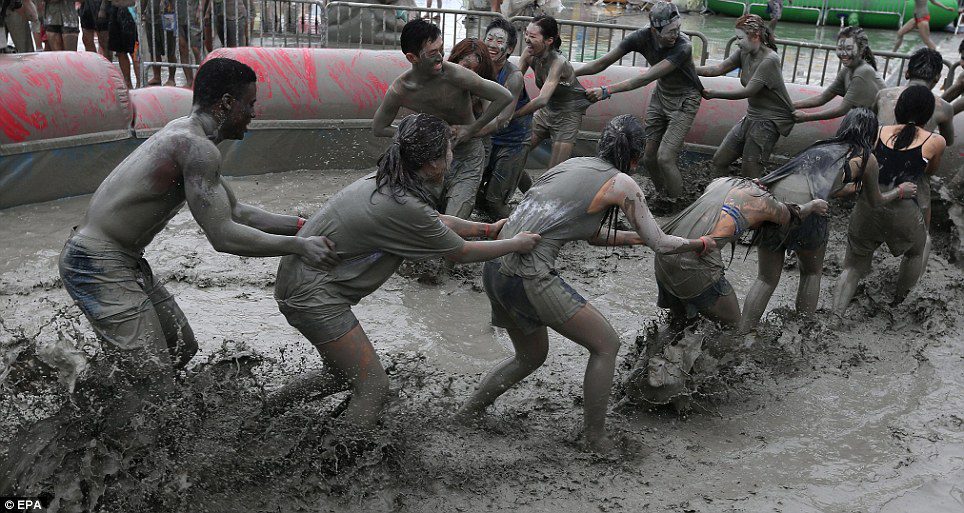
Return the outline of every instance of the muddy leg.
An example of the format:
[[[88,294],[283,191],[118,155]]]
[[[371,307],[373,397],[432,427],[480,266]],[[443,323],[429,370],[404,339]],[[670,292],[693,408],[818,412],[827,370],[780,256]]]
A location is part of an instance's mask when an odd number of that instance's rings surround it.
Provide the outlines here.
[[[916,20],[911,19],[902,26],[898,31],[896,35],[895,44],[892,51],[897,52],[902,44],[903,42],[903,37],[912,30],[913,30],[916,25]]]
[[[846,309],[854,295],[861,279],[865,277],[870,271],[873,257],[873,253],[866,255],[855,255],[849,247],[845,259],[845,268],[835,284],[833,308],[835,315],[842,317]]]
[[[729,166],[741,156],[738,152],[725,148],[721,145],[715,153],[712,159],[713,176],[718,177],[727,176],[728,174]]]
[[[512,342],[515,352],[513,356],[503,361],[485,376],[478,389],[462,407],[455,417],[460,420],[479,415],[501,395],[510,388],[528,376],[537,369],[545,362],[548,352],[548,337],[546,327],[541,327],[535,332],[528,335],[517,329],[508,329],[508,333]]]
[[[714,321],[725,325],[731,328],[737,327],[740,322],[741,314],[738,300],[735,293],[731,290],[729,294],[720,297],[709,307],[700,309],[701,314]]]
[[[551,169],[569,158],[572,152],[574,144],[573,142],[554,142],[552,146],[552,151],[548,169]]]
[[[560,326],[552,327],[557,332],[589,350],[590,355],[584,378],[584,436],[592,449],[605,451],[611,447],[611,442],[606,435],[605,424],[609,398],[614,376],[616,358],[620,344],[618,335],[604,317],[591,304],[587,304],[569,320]]]
[[[745,334],[752,330],[757,324],[762,316],[771,297],[781,278],[784,261],[784,252],[769,250],[761,245],[758,249],[758,275],[746,298],[738,333]]]
[[[925,255],[929,253],[930,239],[928,236],[924,242],[915,246],[903,255],[899,271],[895,295],[894,299],[892,304],[898,304],[902,302],[916,284],[922,274],[924,269]]]
[[[350,403],[341,418],[347,422],[361,428],[368,428],[376,421],[389,392],[388,378],[369,339],[360,325],[356,325],[352,330],[334,341],[322,342],[318,334],[308,330],[300,330],[319,351],[327,368],[324,377],[316,377],[313,385],[306,385],[303,381],[294,383],[289,390],[287,385],[278,393],[282,397],[288,396],[297,397],[299,391],[306,390],[315,394],[328,392],[327,396],[350,387],[352,394]]]
[[[826,244],[819,248],[814,250],[797,252],[800,268],[800,281],[796,301],[796,309],[798,313],[809,316],[815,313],[819,298],[823,264],[826,248]]]
[[[197,341],[191,327],[183,313],[171,294],[159,286],[159,290],[155,292],[167,296],[162,301],[155,304],[155,310],[161,323],[168,349],[175,369],[183,368],[198,351]],[[152,293],[152,300],[156,297]]]
[[[929,22],[922,22],[916,25],[922,40],[927,47],[931,49],[936,49],[936,44],[931,40],[930,35],[930,31]]]

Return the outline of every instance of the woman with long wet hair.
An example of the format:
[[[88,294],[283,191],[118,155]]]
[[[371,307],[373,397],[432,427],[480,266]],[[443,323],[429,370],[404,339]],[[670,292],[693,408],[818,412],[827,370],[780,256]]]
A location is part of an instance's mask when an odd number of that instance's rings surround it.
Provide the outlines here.
[[[877,118],[869,109],[857,108],[850,111],[843,119],[834,137],[814,144],[796,155],[787,163],[760,180],[778,200],[785,203],[802,204],[814,199],[824,199],[852,195],[861,189],[878,204],[896,200],[898,196],[913,197],[916,193],[917,185],[906,181],[884,195],[879,192],[877,160],[872,153],[878,130]],[[760,231],[756,241],[758,249],[758,277],[749,292],[743,309],[740,330],[743,334],[757,325],[781,277],[785,253],[795,251],[799,261],[800,279],[796,302],[797,312],[811,316],[817,308],[825,253],[829,234],[829,220],[823,216],[810,216],[797,227],[766,225]]]
[[[518,118],[534,113],[532,124],[532,133],[529,145],[530,151],[548,137],[552,142],[552,151],[549,164],[549,169],[569,158],[578,135],[584,114],[590,103],[585,90],[576,77],[573,67],[560,50],[562,42],[557,21],[552,16],[540,15],[532,19],[524,32],[526,47],[521,56],[519,66],[523,77],[531,66],[534,72],[536,85],[540,94],[514,113],[514,117]]]
[[[309,395],[323,397],[351,388],[352,399],[342,418],[351,425],[367,427],[376,419],[388,392],[387,377],[367,336],[350,308],[380,287],[395,271],[404,259],[423,259],[442,256],[457,262],[483,261],[518,251],[531,251],[540,237],[524,231],[499,240],[467,242],[461,237],[497,238],[504,221],[494,224],[477,223],[438,214],[432,206],[430,189],[439,187],[452,159],[449,125],[431,114],[413,114],[402,120],[387,151],[380,157],[376,172],[353,183],[335,195],[305,223],[298,236],[326,234],[335,244],[342,263],[326,272],[308,266],[298,258],[282,258],[275,287],[275,297],[289,324],[296,328],[316,347],[324,361],[324,370],[300,378],[282,388],[269,402],[272,408]]]
[[[907,88],[899,97],[895,109],[896,125],[882,127],[879,131],[873,153],[879,165],[878,182],[881,190],[897,195],[897,200],[881,204],[869,193],[862,193],[851,216],[848,231],[848,247],[843,272],[838,279],[834,292],[834,313],[842,317],[854,294],[860,280],[869,273],[875,251],[885,242],[893,256],[902,256],[893,304],[902,302],[922,274],[929,246],[924,216],[916,197],[916,189],[908,191],[906,182],[916,183],[925,175],[931,175],[939,168],[941,156],[946,146],[944,137],[921,128],[932,116],[935,106],[934,96],[926,86],[916,85]]]
[[[837,47],[836,54],[842,66],[833,83],[818,95],[794,102],[794,117],[797,123],[837,118],[843,116],[852,109],[858,107],[871,108],[875,103],[877,93],[886,86],[877,74],[877,64],[867,36],[862,28],[849,26],[840,30],[837,37]],[[833,107],[813,112],[804,112],[798,109],[818,107],[825,105],[836,96],[842,96],[842,102]]]
[[[503,393],[542,365],[548,352],[548,327],[589,350],[590,354],[584,381],[584,435],[591,448],[605,449],[610,445],[605,429],[605,419],[620,338],[603,316],[554,271],[555,260],[566,241],[585,240],[594,245],[645,245],[662,254],[712,250],[715,246],[709,238],[691,240],[664,235],[648,209],[642,191],[629,175],[643,154],[644,133],[641,121],[630,115],[621,115],[613,119],[601,134],[596,157],[573,158],[549,170],[534,183],[501,231],[499,238],[510,237],[525,230],[540,234],[543,238],[530,255],[511,255],[486,263],[483,270],[483,283],[491,304],[493,325],[507,329],[516,353],[500,364],[485,377],[479,388],[461,409],[459,415],[464,418],[479,415]],[[620,209],[635,231],[615,230],[615,221]]]

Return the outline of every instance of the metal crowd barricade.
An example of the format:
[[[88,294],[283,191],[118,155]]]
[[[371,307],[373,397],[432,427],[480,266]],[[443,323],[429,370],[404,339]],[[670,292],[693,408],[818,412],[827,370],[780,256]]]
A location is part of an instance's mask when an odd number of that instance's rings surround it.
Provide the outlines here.
[[[253,30],[250,42],[251,46],[276,47],[326,47],[328,39],[328,20],[326,4],[323,0],[257,0],[253,5]]]
[[[494,12],[393,6],[337,1],[328,4],[328,15],[332,24],[328,33],[328,45],[336,47],[399,48],[398,37],[403,24],[414,17],[426,17],[436,22],[442,31],[445,50],[449,50],[459,41],[467,37],[482,38],[484,29],[491,19],[500,15]],[[562,50],[572,62],[585,62],[593,60],[605,54],[628,34],[641,28],[637,26],[567,20],[558,20],[563,41]],[[699,64],[704,64],[708,56],[708,41],[705,35],[699,32],[683,31],[694,40],[694,55],[698,56]],[[508,19],[519,28],[530,21],[532,17],[516,16]],[[637,65],[638,56],[635,52],[621,59],[620,64]],[[515,51],[518,56],[522,50],[522,33]]]
[[[836,49],[834,45],[777,39],[775,41],[778,46],[784,78],[791,83],[824,85],[835,78],[841,67],[840,61],[836,56]],[[875,51],[874,54],[877,59],[877,71],[885,82],[890,78],[899,86],[904,80],[904,73],[910,54],[885,51]],[[953,80],[954,64],[944,59],[944,66],[948,69],[947,80]],[[736,36],[727,41],[724,51],[724,58],[730,55]],[[788,70],[788,58],[792,65]]]

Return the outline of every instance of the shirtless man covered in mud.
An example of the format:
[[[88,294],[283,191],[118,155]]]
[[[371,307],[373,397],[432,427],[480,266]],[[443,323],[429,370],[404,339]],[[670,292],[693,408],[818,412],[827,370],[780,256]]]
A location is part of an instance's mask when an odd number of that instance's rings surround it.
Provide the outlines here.
[[[824,199],[814,199],[801,206],[782,203],[752,181],[733,177],[723,177],[712,181],[702,196],[663,227],[665,233],[687,238],[712,237],[719,245],[702,256],[692,253],[671,255],[657,254],[655,260],[655,272],[659,293],[657,306],[670,309],[675,328],[700,314],[733,328],[739,323],[741,315],[738,299],[724,275],[724,266],[720,247],[739,238],[745,231],[761,228],[766,222],[784,226],[799,222],[812,214],[825,215],[829,208]]]
[[[952,12],[957,12],[954,8],[946,6],[935,0],[914,0],[913,19],[909,20],[898,30],[893,51],[897,52],[902,45],[904,36],[916,28],[918,31],[924,44],[930,49],[936,49],[936,44],[930,39],[930,27],[929,22],[931,18],[928,3],[933,4],[945,10]]]
[[[652,93],[645,121],[647,142],[643,159],[643,163],[660,192],[670,197],[681,195],[683,181],[677,162],[685,137],[689,131],[700,107],[702,86],[693,63],[691,41],[680,29],[681,19],[675,4],[661,1],[654,5],[649,14],[650,25],[634,32],[621,41],[618,46],[602,57],[584,65],[576,70],[576,76],[598,74],[631,52],[637,52],[643,55],[650,67],[646,72],[625,81],[587,90],[587,96],[593,101],[605,100],[617,93],[639,89],[654,81],[656,85]]]
[[[401,108],[434,115],[451,125],[453,134],[453,163],[446,173],[440,194],[436,198],[441,213],[465,219],[470,217],[475,204],[485,162],[485,150],[482,140],[476,134],[512,103],[513,98],[509,91],[495,82],[483,79],[473,72],[457,64],[444,61],[443,42],[439,28],[426,20],[418,19],[407,22],[403,29],[400,40],[402,50],[412,67],[393,82],[374,116],[373,125],[374,134],[379,137],[393,137],[396,130],[391,124]],[[472,95],[491,102],[477,119],[472,109]]]
[[[924,86],[931,90],[938,84],[943,67],[943,58],[939,51],[928,48],[919,48],[910,57],[905,77],[908,81],[904,85],[884,89],[879,92],[874,107],[880,126],[896,125],[895,108],[900,94],[909,87],[915,85]],[[953,108],[949,103],[935,94],[935,106],[933,115],[922,128],[931,132],[937,130],[949,146],[954,143]],[[924,215],[925,224],[930,227],[930,175],[922,175],[918,187],[917,200]]]
[[[304,220],[296,216],[273,214],[237,201],[230,187],[221,180],[221,155],[216,144],[225,139],[240,140],[253,116],[256,97],[256,75],[250,67],[231,59],[213,58],[200,67],[195,85],[191,115],[174,120],[146,141],[112,171],[92,196],[85,218],[69,237],[60,258],[59,269],[65,288],[89,320],[104,345],[105,353],[123,364],[119,369],[156,385],[172,378],[171,369],[183,367],[198,350],[193,332],[170,292],[156,280],[143,254],[145,248],[186,203],[215,250],[243,256],[272,256],[297,255],[310,265],[326,269],[338,262],[326,237],[295,237]]]
[[[837,96],[841,96],[844,100],[836,106],[818,111],[811,112],[795,111],[794,116],[797,123],[837,118],[842,116],[855,107],[864,107],[871,108],[876,100],[877,93],[886,86],[876,73],[876,60],[870,47],[867,35],[861,28],[848,26],[840,30],[838,34],[836,54],[842,66],[833,83],[818,95],[796,101],[793,106],[796,110],[823,106]]]

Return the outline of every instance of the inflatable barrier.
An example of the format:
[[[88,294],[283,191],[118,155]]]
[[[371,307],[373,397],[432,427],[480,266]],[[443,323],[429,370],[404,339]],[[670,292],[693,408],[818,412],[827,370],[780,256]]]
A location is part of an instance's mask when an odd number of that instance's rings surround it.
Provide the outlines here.
[[[797,22],[813,24],[817,23],[823,9],[827,10],[824,22],[828,25],[838,25],[840,16],[844,16],[849,20],[852,15],[856,17],[856,23],[863,27],[898,29],[899,18],[896,13],[864,12],[858,11],[885,11],[892,10],[893,0],[793,0],[793,3],[784,2],[781,21]],[[735,17],[744,15],[745,3],[731,0],[707,0],[707,8],[716,13]],[[930,25],[932,29],[940,29],[954,22],[958,15],[929,3]],[[750,5],[750,13],[759,15],[765,19],[769,19],[766,3]],[[913,19],[914,0],[904,0],[903,17],[904,22]],[[956,9],[956,3],[950,0],[937,0],[942,4]]]
[[[0,150],[0,208],[92,192],[104,177],[142,141],[172,119],[190,113],[191,92],[181,88],[156,87],[127,92],[115,70],[101,57],[92,53],[53,52],[23,56],[0,54],[0,115],[4,121]],[[251,65],[258,75],[256,114],[243,141],[222,142],[225,175],[245,175],[301,169],[371,168],[388,141],[372,136],[371,120],[390,83],[409,65],[400,51],[333,49],[234,48],[217,50],[212,56],[229,57]],[[745,114],[746,101],[705,100],[686,139],[688,151],[705,155],[713,153],[729,129]],[[629,112],[644,118],[653,84],[640,91],[616,95],[588,108],[576,154],[592,154],[597,134],[613,116]],[[789,137],[780,139],[774,154],[792,155],[815,141],[833,135],[839,121],[833,120],[797,125]],[[601,74],[579,79],[588,87],[614,83],[643,72],[645,68],[613,66]],[[962,166],[962,143],[958,142],[945,153],[942,168],[946,174]],[[740,86],[734,77],[703,78],[707,87],[726,90]],[[792,97],[801,98],[818,93],[819,87],[787,84]],[[531,72],[526,78],[530,96],[536,93]],[[958,118],[955,130],[964,134],[964,119]]]

